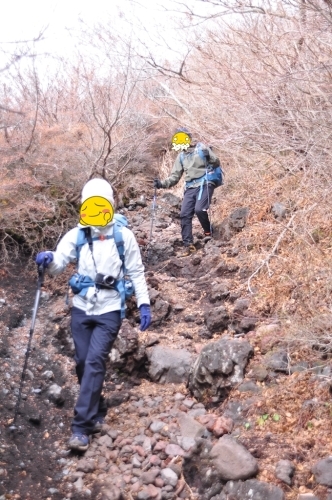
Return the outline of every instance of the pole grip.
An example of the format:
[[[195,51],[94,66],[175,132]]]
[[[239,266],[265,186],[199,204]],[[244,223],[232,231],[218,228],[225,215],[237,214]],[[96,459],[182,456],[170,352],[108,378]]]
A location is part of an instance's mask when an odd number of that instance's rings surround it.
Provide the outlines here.
[[[38,275],[38,289],[40,289],[42,285],[43,287],[44,281],[45,268],[43,264],[39,264],[37,269]]]

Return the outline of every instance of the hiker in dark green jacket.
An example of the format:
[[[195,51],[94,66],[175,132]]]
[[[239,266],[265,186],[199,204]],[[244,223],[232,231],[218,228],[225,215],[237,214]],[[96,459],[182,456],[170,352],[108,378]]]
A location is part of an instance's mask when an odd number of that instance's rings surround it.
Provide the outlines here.
[[[183,175],[185,176],[185,191],[180,214],[182,238],[185,249],[184,256],[189,255],[197,250],[193,244],[192,223],[193,216],[196,214],[203,229],[205,237],[212,237],[212,229],[208,214],[209,207],[216,184],[215,182],[210,182],[206,176],[206,165],[214,167],[220,166],[220,161],[211,148],[201,143],[191,143],[189,147],[179,153],[176,159],[171,173],[169,177],[162,181],[158,179],[154,179],[154,187],[158,189],[165,188],[170,188],[177,184]],[[182,128],[176,132],[183,132],[192,139],[191,135],[186,129]]]

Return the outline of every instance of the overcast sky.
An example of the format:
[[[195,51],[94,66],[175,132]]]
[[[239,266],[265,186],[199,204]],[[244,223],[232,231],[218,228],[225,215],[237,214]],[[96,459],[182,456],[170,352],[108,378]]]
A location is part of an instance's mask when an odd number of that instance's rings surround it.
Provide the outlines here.
[[[114,24],[114,28],[118,30],[129,30],[128,22],[135,24],[135,33],[143,33],[139,30],[145,28],[152,37],[161,32],[170,40],[175,37],[171,31],[176,26],[172,20],[177,15],[173,12],[168,14],[162,6],[170,6],[172,2],[165,0],[25,0],[12,0],[7,2],[0,17],[0,42],[3,46],[12,41],[31,39],[37,36],[40,31],[47,27],[45,34],[45,41],[42,46],[44,50],[53,53],[67,54],[75,42],[75,33],[79,30],[80,20],[90,26],[111,19]],[[38,44],[39,51],[42,44]]]
[[[123,16],[130,16],[133,11],[139,12],[141,20],[158,17],[158,11],[161,12],[161,8],[157,6],[158,1],[148,0],[143,0],[139,3],[132,0],[23,0],[10,0],[2,10],[2,14],[0,17],[0,32],[1,42],[12,41],[12,40],[30,38],[43,27],[49,26],[48,33],[48,38],[57,39],[61,44],[61,36],[63,36],[67,29],[73,29],[77,28],[80,19],[91,25],[110,17],[115,20],[118,19],[121,12]]]
[[[73,60],[78,52],[90,52],[89,46],[83,46],[79,38],[83,25],[91,28],[99,24],[108,24],[113,32],[119,33],[125,38],[129,35],[142,56],[147,48],[160,65],[166,61],[173,62],[177,68],[187,53],[192,34],[191,24],[196,22],[181,13],[188,5],[197,13],[204,13],[216,8],[200,0],[163,0],[10,0],[2,10],[0,21],[0,75],[5,78],[8,73],[3,71],[21,48],[26,53],[26,46],[22,43],[17,49],[12,42],[31,40],[35,38],[44,30],[43,40],[31,47],[30,42],[30,53],[37,53],[36,66],[40,78],[58,70],[58,56],[62,57],[66,60]],[[19,61],[22,68],[30,64],[31,59],[25,57]],[[179,23],[181,19],[189,29],[179,28]],[[198,26],[201,36],[204,32],[204,23]]]

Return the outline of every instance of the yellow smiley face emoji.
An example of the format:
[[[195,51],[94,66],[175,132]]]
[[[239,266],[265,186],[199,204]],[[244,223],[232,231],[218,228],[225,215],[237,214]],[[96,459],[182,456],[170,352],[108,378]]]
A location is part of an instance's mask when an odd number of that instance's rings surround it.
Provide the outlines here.
[[[100,196],[92,196],[84,201],[81,206],[80,211],[80,224],[84,225],[97,226],[105,226],[112,221],[114,214],[114,209],[111,203],[106,199]]]
[[[184,132],[177,132],[172,138],[172,147],[175,151],[186,150],[190,145],[191,140],[188,134]]]

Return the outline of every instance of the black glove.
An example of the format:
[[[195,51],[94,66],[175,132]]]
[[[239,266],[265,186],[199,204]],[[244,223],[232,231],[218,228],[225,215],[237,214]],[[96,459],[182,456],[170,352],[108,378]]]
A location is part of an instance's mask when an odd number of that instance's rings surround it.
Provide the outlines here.
[[[209,150],[207,149],[202,149],[202,155],[208,160],[210,156],[209,154]]]
[[[153,184],[156,189],[161,189],[162,187],[161,181],[158,179],[154,179]]]

